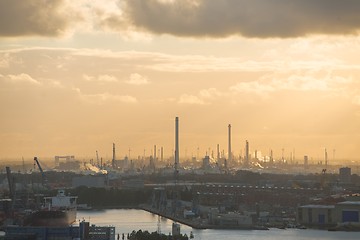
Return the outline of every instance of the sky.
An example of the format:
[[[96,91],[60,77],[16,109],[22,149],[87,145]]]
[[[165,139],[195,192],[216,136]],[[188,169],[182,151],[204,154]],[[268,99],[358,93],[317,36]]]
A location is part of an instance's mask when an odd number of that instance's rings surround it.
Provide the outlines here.
[[[291,152],[300,160],[305,154],[314,159],[323,159],[325,147],[331,159],[358,159],[360,155],[360,36],[360,0],[315,0],[145,0],[0,0],[0,159],[15,159],[61,155],[74,155],[79,158],[95,158],[96,150],[104,159],[111,159],[112,143],[116,144],[118,160],[129,154],[132,158],[151,155],[153,146],[163,147],[165,156],[171,156],[174,148],[175,116],[180,118],[180,157],[202,156],[216,149],[217,143],[227,155],[227,138],[228,124],[232,125],[232,149],[235,156],[243,155],[246,139],[250,142],[251,151],[259,150],[266,156],[272,148],[275,157],[290,156]]]

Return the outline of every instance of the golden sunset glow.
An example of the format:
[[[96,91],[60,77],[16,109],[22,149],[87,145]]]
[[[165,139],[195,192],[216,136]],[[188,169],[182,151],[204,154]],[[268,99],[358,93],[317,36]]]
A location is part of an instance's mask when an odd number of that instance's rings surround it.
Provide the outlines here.
[[[174,147],[174,120],[177,115],[180,120],[180,158],[187,157],[215,149],[217,144],[226,151],[228,123],[232,124],[233,150],[236,156],[244,153],[245,141],[249,140],[252,151],[257,150],[266,156],[272,148],[275,156],[280,156],[283,148],[287,155],[295,150],[298,158],[308,155],[313,159],[321,158],[325,147],[339,159],[358,159],[360,139],[360,1],[312,0],[293,1],[285,0],[171,0],[81,0],[77,1],[63,0],[0,0],[0,159],[40,156],[47,157],[64,154],[87,158],[94,157],[97,150],[104,159],[111,159],[112,143],[116,143],[119,157],[129,154],[134,158],[150,153],[154,145],[163,146],[166,157],[172,156]]]

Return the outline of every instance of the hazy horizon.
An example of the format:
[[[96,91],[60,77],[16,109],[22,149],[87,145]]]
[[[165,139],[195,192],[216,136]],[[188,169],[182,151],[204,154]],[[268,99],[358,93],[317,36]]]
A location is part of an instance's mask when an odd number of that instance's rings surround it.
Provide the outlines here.
[[[360,1],[316,0],[291,1],[283,0],[224,0],[220,1],[200,0],[111,0],[47,1],[0,0],[0,159],[21,159],[21,157],[67,155],[95,158],[96,150],[103,158],[111,158],[112,143],[116,143],[118,159],[123,158],[131,148],[131,156],[150,156],[154,145],[164,148],[165,156],[171,156],[174,148],[174,120],[177,115],[180,120],[180,157],[196,155],[199,147],[201,158],[209,148],[215,151],[218,143],[227,157],[227,125],[232,124],[232,147],[234,155],[243,154],[246,140],[250,142],[251,152],[257,150],[268,156],[271,148],[275,157],[281,156],[283,148],[286,158],[295,150],[296,159],[302,160],[304,155],[321,160],[326,147],[329,159],[359,159],[360,127],[360,65],[358,60],[360,52]]]

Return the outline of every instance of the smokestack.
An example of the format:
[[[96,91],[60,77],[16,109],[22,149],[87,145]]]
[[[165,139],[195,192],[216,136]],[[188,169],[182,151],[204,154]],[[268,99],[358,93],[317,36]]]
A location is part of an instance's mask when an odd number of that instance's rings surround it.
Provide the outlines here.
[[[217,144],[217,160],[220,160],[220,153],[219,144]]]
[[[328,163],[328,157],[327,150],[325,147],[325,154],[324,152],[325,156],[325,166],[327,169]]]
[[[112,163],[112,167],[115,168],[115,158],[116,160],[115,151],[115,143],[113,143],[113,152]]]
[[[154,145],[154,165],[156,165],[156,161],[157,155],[156,157],[157,150],[156,149],[156,145]]]
[[[231,124],[229,124],[228,127],[228,159],[230,163],[232,161],[232,157],[231,144]]]
[[[175,169],[176,173],[177,173],[179,165],[179,119],[177,116],[175,119]]]
[[[160,155],[161,157],[161,162],[163,162],[163,147],[161,147]]]
[[[245,164],[247,168],[249,165],[249,143],[246,139],[245,155]]]

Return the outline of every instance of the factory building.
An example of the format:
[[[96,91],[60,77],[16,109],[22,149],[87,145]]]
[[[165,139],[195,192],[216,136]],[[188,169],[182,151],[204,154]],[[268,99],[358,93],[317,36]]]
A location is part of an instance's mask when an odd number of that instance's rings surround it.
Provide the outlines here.
[[[298,207],[297,215],[297,219],[298,223],[310,227],[322,228],[333,226],[341,226],[349,224],[360,227],[359,215],[360,209],[360,201],[344,201],[346,202],[341,202],[334,205],[307,205]]]
[[[309,227],[325,227],[332,226],[336,225],[336,219],[333,218],[335,210],[335,206],[333,205],[306,205],[298,208],[297,216],[297,220],[299,224],[305,225]]]

